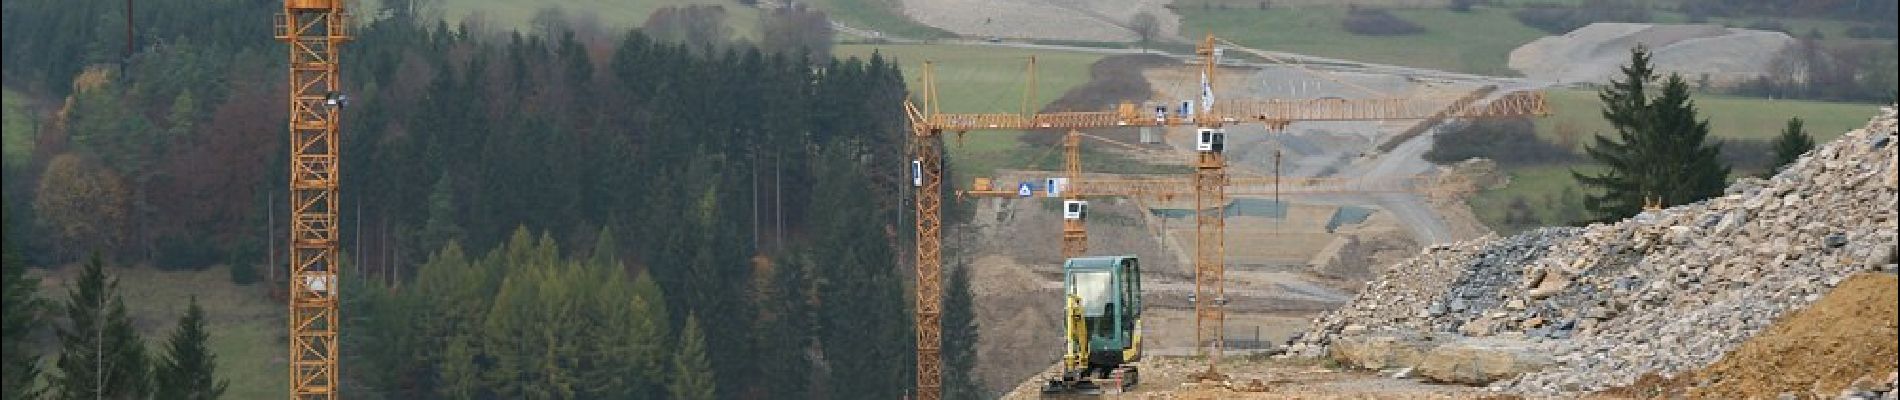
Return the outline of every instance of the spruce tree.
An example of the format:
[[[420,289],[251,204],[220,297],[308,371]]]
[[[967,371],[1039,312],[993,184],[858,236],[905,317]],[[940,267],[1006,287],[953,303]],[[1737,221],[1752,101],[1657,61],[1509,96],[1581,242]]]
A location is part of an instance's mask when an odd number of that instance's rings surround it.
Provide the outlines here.
[[[707,358],[704,335],[701,331],[697,317],[689,314],[685,326],[681,332],[676,354],[673,359],[671,379],[668,385],[669,398],[681,400],[709,400],[715,398],[715,389],[711,362]]]
[[[206,329],[204,312],[193,295],[186,313],[168,341],[167,352],[155,367],[156,395],[157,399],[198,400],[219,399],[228,387],[228,381],[215,378],[216,356],[207,346],[209,333]]]
[[[1764,176],[1773,176],[1786,166],[1791,164],[1815,146],[1814,140],[1803,128],[1803,121],[1798,117],[1789,119],[1786,127],[1776,141],[1774,145],[1774,161],[1768,170],[1764,172]]]
[[[975,374],[978,333],[978,325],[974,313],[973,298],[970,287],[969,264],[960,262],[948,270],[948,280],[944,293],[942,339],[944,367],[944,394],[946,399],[981,399],[985,397],[983,385]]]
[[[829,368],[826,387],[832,395],[871,398],[894,398],[902,396],[913,383],[915,357],[914,319],[905,306],[904,283],[892,264],[897,258],[880,227],[887,223],[879,214],[861,211],[878,209],[871,196],[861,195],[872,190],[865,182],[871,181],[859,166],[857,154],[839,146],[826,150],[817,185],[813,192],[813,204],[824,205],[813,208],[811,220],[818,224],[821,232],[814,246],[814,262],[821,306],[817,313],[824,356]]]
[[[427,218],[423,226],[423,231],[421,235],[423,249],[433,249],[440,248],[448,242],[457,239],[463,234],[463,230],[456,222],[457,206],[451,178],[449,174],[445,172],[435,181],[428,196],[427,205]]]
[[[16,399],[39,398],[39,388],[34,386],[39,376],[39,350],[33,346],[32,339],[43,321],[42,314],[44,305],[37,293],[39,278],[27,276],[25,264],[13,245],[12,236],[8,235],[0,247],[0,267],[4,267],[0,290],[0,326],[0,399]]]
[[[669,343],[667,336],[670,330],[666,300],[661,289],[652,277],[643,272],[634,279],[630,331],[634,357],[632,361],[641,374],[634,383],[635,397],[659,397],[666,391],[666,371],[672,356],[666,351]]]
[[[57,332],[61,343],[61,352],[56,364],[59,373],[50,380],[54,394],[58,399],[145,399],[150,393],[149,366],[143,343],[132,325],[123,302],[117,291],[117,281],[106,277],[101,256],[95,253],[74,285],[68,289],[69,298],[65,306],[69,323]]]
[[[1622,67],[1623,77],[1598,93],[1603,105],[1602,115],[1616,131],[1616,136],[1596,135],[1593,145],[1586,146],[1587,154],[1607,169],[1596,174],[1571,173],[1584,186],[1597,189],[1599,193],[1585,195],[1584,206],[1600,220],[1612,220],[1632,216],[1641,211],[1646,199],[1655,199],[1668,206],[1690,203],[1721,194],[1729,168],[1718,160],[1720,147],[1707,139],[1709,128],[1706,120],[1699,120],[1686,83],[1675,73],[1663,80],[1660,93],[1653,96],[1649,93],[1656,79],[1647,50],[1640,46],[1632,50],[1631,63]]]

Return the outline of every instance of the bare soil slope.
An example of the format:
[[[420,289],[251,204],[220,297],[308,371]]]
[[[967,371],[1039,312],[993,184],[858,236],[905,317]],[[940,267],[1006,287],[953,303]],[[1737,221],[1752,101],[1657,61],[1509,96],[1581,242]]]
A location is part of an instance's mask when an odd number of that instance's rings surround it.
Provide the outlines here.
[[[1900,332],[1900,279],[1888,274],[1862,274],[1847,280],[1816,304],[1783,319],[1698,375],[1711,384],[1691,391],[1692,395],[1711,398],[1772,397],[1782,392],[1803,392],[1815,388],[1826,394],[1836,393],[1855,380],[1866,377],[1884,378],[1896,371],[1895,363]]]
[[[1698,398],[1702,399],[1769,398],[1786,393],[1816,397],[1829,397],[1855,385],[1891,388],[1900,331],[1900,279],[1890,274],[1868,273],[1851,277],[1812,306],[1783,318],[1708,368],[1670,378],[1648,375],[1629,386],[1603,391],[1600,398]]]

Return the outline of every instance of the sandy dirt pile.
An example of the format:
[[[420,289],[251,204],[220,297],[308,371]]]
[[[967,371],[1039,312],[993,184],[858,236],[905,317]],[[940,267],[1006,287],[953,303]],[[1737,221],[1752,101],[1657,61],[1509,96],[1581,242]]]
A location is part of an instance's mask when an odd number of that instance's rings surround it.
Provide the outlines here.
[[[1548,36],[1519,47],[1510,54],[1508,66],[1533,79],[1567,83],[1603,83],[1620,74],[1619,67],[1629,61],[1629,50],[1640,44],[1653,51],[1653,62],[1659,74],[1680,73],[1686,81],[1695,82],[1705,75],[1713,85],[1731,84],[1768,74],[1777,55],[1795,43],[1795,39],[1785,33],[1703,25],[1618,23],[1594,23],[1560,36]]]
[[[1855,398],[1894,398],[1897,340],[1900,334],[1900,280],[1890,274],[1862,274],[1847,280],[1814,305],[1785,317],[1708,368],[1666,379],[1655,375],[1646,376],[1630,386],[1604,391],[1601,397],[1618,398],[1693,398],[1712,399],[1780,397],[1784,393],[1796,396]]]
[[[1849,384],[1880,382],[1889,393],[1893,390],[1897,345],[1896,338],[1900,338],[1900,280],[1889,274],[1865,274],[1846,281],[1815,305],[1780,321],[1707,369],[1694,375],[1710,384],[1690,391],[1693,395],[1715,398],[1763,397],[1786,392],[1799,393],[1817,391],[1817,395],[1832,395],[1846,389],[1871,389],[1875,387],[1849,388]]]

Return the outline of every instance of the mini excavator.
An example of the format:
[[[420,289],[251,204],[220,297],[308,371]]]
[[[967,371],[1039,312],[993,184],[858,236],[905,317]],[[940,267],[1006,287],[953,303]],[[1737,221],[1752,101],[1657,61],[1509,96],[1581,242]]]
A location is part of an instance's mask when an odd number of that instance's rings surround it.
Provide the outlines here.
[[[1102,394],[1105,388],[1116,391],[1132,390],[1138,383],[1137,361],[1141,358],[1141,319],[1142,309],[1139,262],[1135,256],[1072,257],[1065,262],[1063,272],[1065,307],[1064,355],[1057,375],[1050,378],[1042,391],[1044,397]]]

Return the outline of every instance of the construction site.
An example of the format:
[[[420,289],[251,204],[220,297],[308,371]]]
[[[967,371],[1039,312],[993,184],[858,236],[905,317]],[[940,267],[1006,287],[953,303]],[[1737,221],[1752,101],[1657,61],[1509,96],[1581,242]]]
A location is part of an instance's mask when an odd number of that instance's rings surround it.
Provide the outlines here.
[[[1885,75],[1855,69],[1889,61],[1888,17],[1862,18],[1863,5],[1725,9],[1702,1],[1530,5],[1411,0],[1344,6],[1328,2],[955,0],[641,2],[631,17],[565,2],[535,10],[408,1],[285,0],[267,9],[225,3],[181,10],[89,5],[85,12],[9,3],[7,22],[43,42],[67,13],[124,24],[122,53],[114,31],[59,49],[9,40],[7,81],[7,398],[26,398],[540,398],[1265,399],[1754,398],[1896,399],[1900,389],[1900,129]],[[195,29],[177,15],[217,12],[261,18],[253,28]],[[1779,11],[1812,34],[1733,24]],[[275,46],[217,41],[228,31],[252,32]],[[1652,24],[1650,14],[1698,16],[1705,22]],[[156,331],[175,332],[163,349],[145,344]],[[1828,93],[1834,85],[1874,87],[1864,94]],[[194,73],[222,54],[233,65]],[[1286,23],[1251,27],[1245,17]]]
[[[1434,166],[1419,159],[1433,133],[1453,120],[1549,115],[1539,89],[1564,83],[1554,78],[1513,79],[1404,71],[1382,66],[1316,67],[1209,36],[1183,65],[1139,69],[1154,90],[1148,103],[1122,103],[1118,113],[942,114],[929,108],[935,84],[924,74],[922,106],[907,103],[924,156],[918,182],[926,194],[939,184],[929,166],[939,135],[1019,129],[1063,138],[1067,171],[1004,170],[956,191],[958,200],[977,202],[970,229],[951,238],[983,250],[974,261],[988,381],[1007,382],[1028,375],[1003,398],[1036,398],[1075,392],[1126,398],[1494,398],[1506,397],[1705,398],[1807,397],[1890,398],[1894,395],[1894,264],[1893,107],[1770,179],[1743,179],[1720,199],[1669,208],[1654,203],[1633,220],[1497,237],[1464,209],[1464,199],[1504,178],[1488,163]],[[1085,391],[1062,388],[1093,356],[1022,344],[1088,325],[1046,298],[1077,293],[1060,260],[1099,254],[1137,254],[1145,263],[1139,341],[1139,386],[1129,366]],[[1170,177],[1081,171],[1078,146],[1143,162],[1192,168],[1193,173]],[[1787,335],[1825,335],[1836,342],[1785,354],[1771,366],[1712,363],[1747,346],[1789,346]],[[1864,317],[1822,333],[1790,321],[1760,332],[1817,300],[1829,302],[1808,313],[1855,313]],[[1802,225],[1806,246],[1776,239],[1773,250],[1750,254],[1752,233]],[[1723,381],[1732,374],[1775,374],[1780,367],[1833,370],[1777,380],[1810,384]],[[917,276],[927,281],[937,261],[921,255]],[[1823,300],[1832,288],[1853,281],[1836,296],[1880,300]],[[1771,223],[1748,219],[1764,213],[1789,215]],[[1856,176],[1847,187],[1816,177]],[[1082,133],[1089,130],[1114,131],[1124,140]],[[1223,52],[1248,55],[1253,62],[1220,58]],[[1785,194],[1781,206],[1817,208],[1767,210]],[[936,200],[919,198],[920,213]],[[1524,49],[1548,51],[1542,41]],[[1661,44],[1679,39],[1634,39]]]

